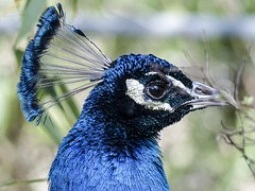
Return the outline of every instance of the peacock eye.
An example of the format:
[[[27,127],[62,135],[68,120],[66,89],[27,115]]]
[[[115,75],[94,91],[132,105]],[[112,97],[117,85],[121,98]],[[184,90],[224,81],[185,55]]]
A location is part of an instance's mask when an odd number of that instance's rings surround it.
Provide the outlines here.
[[[160,82],[155,82],[148,84],[148,86],[146,88],[146,94],[151,98],[155,100],[158,100],[162,98],[166,95],[168,91],[168,87],[167,84]]]

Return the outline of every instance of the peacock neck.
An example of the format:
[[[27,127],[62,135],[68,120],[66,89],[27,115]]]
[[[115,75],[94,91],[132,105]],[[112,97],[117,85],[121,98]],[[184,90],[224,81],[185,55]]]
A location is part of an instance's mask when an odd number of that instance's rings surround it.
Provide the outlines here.
[[[162,166],[161,155],[156,136],[134,136],[134,133],[130,133],[132,126],[128,126],[121,122],[122,120],[116,120],[115,110],[108,110],[108,105],[113,105],[105,100],[100,101],[102,95],[93,90],[91,96],[87,99],[82,112],[78,120],[67,136],[63,139],[56,157],[52,165],[49,176],[50,186],[50,191],[68,190],[85,191],[83,190],[106,191],[122,190],[125,191],[141,191],[145,190],[158,191],[169,191],[169,189]],[[71,182],[67,186],[66,182]]]
[[[81,179],[83,186],[79,185],[80,189],[75,190],[84,190],[84,188],[97,191],[106,190],[141,191],[146,190],[159,191],[169,191],[169,189],[165,174],[162,166],[161,155],[157,141],[155,137],[129,137],[123,134],[121,127],[116,127],[117,124],[110,122],[103,122],[99,123],[88,114],[89,119],[85,119],[82,123],[87,126],[76,125],[70,133],[67,139],[71,138],[74,143],[76,143],[75,139],[80,141],[80,145],[75,145],[72,149],[72,146],[68,148],[69,152],[76,152],[76,159],[73,154],[71,159],[79,168],[85,170],[77,174],[76,179]],[[115,129],[115,132],[109,130],[109,128]]]

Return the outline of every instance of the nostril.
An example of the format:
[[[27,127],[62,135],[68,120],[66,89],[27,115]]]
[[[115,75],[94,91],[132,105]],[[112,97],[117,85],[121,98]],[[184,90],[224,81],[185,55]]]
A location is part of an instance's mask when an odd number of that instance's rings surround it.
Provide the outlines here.
[[[195,84],[197,85],[193,86],[193,93],[197,94],[198,95],[210,96],[216,94],[217,94],[218,91],[217,90],[205,85],[199,84]]]
[[[210,90],[212,89],[198,87],[195,89],[195,93],[199,94],[210,95],[214,94],[214,91]]]
[[[203,94],[203,90],[199,87],[196,87],[194,90],[195,93],[198,94]]]

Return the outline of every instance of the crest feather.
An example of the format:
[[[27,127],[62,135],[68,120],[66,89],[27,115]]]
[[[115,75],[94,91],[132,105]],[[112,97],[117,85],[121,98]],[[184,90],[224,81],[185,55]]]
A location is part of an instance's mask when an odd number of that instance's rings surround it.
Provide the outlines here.
[[[57,4],[57,9],[53,6],[46,9],[40,18],[37,31],[33,39],[29,43],[23,56],[22,63],[20,81],[18,84],[18,93],[24,115],[28,121],[34,121],[37,117],[38,123],[39,122],[44,111],[66,99],[95,85],[103,81],[104,72],[110,65],[112,61],[102,53],[102,51],[91,41],[87,38],[83,32],[70,25],[65,22],[65,15],[63,10],[61,4]],[[56,88],[60,87],[60,88],[71,83],[71,89],[61,95],[57,95]],[[38,98],[40,91],[48,93],[51,92],[50,95],[54,95],[48,100]]]

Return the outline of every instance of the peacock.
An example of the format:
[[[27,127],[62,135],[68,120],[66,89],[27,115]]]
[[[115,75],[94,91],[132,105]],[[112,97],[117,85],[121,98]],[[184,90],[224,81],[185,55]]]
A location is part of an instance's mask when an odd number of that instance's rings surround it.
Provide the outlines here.
[[[50,108],[71,96],[86,90],[91,89],[85,101],[78,119],[69,132],[60,143],[56,156],[50,168],[48,179],[50,191],[170,191],[162,164],[161,153],[158,143],[159,133],[163,128],[179,121],[190,112],[210,106],[222,106],[228,104],[222,97],[220,91],[216,89],[190,79],[177,67],[165,60],[157,57],[152,54],[145,55],[139,54],[133,54],[123,55],[114,60],[109,59],[82,31],[66,23],[63,9],[60,3],[47,9],[40,18],[37,31],[33,39],[28,44],[23,56],[20,79],[17,88],[22,110],[26,119],[40,123]],[[57,86],[61,87],[64,85],[71,87],[68,92],[58,95],[53,99],[47,100],[41,99],[40,91],[48,88],[52,90]]]

